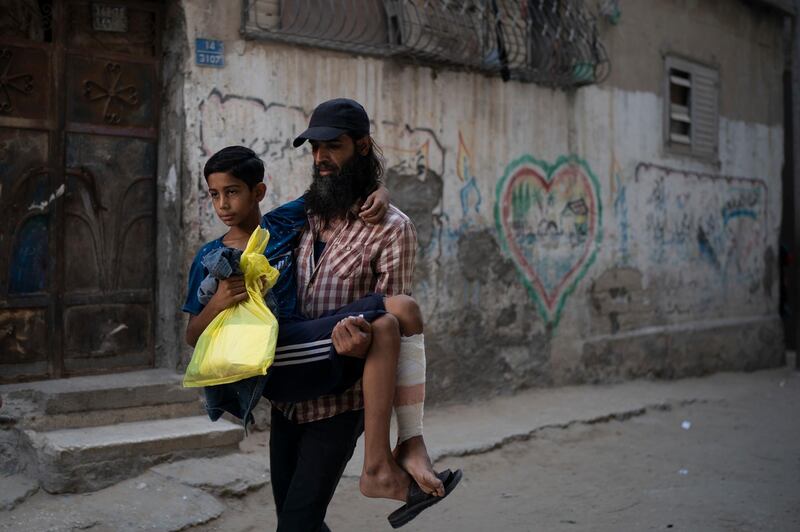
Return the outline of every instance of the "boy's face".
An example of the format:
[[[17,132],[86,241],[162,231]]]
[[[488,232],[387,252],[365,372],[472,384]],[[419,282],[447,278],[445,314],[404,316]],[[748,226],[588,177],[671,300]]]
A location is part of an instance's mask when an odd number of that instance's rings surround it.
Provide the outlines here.
[[[258,204],[264,197],[266,190],[264,183],[259,183],[251,190],[246,183],[228,173],[218,172],[209,175],[207,181],[209,191],[216,214],[224,224],[230,227],[242,224],[258,210]]]

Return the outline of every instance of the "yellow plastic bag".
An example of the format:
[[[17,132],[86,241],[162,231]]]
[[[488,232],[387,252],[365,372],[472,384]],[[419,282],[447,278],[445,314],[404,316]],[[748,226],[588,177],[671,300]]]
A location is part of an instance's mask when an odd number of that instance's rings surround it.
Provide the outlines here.
[[[263,295],[278,280],[279,272],[271,266],[263,253],[271,236],[266,229],[257,228],[252,234],[240,260],[240,267],[243,272],[248,299],[224,310],[214,318],[198,339],[192,358],[186,370],[183,382],[184,387],[197,387],[224,384],[259,375],[265,375],[274,360],[278,329],[277,320],[264,302]]]

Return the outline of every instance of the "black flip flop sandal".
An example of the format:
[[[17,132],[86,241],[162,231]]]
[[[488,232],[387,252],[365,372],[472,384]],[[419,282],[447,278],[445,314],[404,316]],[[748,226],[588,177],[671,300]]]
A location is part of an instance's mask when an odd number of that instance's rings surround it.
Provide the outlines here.
[[[388,518],[390,525],[396,529],[408,523],[424,510],[444,499],[453,491],[460,481],[462,477],[462,472],[460,469],[452,472],[448,469],[436,474],[442,482],[446,493],[441,497],[425,493],[413,479],[408,490],[408,494],[405,505],[390,514]]]

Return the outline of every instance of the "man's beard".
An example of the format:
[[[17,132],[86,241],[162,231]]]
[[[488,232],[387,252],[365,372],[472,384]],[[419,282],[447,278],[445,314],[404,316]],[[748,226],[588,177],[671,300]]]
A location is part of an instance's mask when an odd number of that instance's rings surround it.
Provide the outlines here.
[[[341,166],[340,171],[322,176],[317,165],[313,165],[313,180],[309,188],[304,195],[307,210],[311,213],[320,217],[325,224],[337,218],[344,218],[351,209],[361,200],[365,199],[378,185],[377,179],[372,172],[368,157],[357,154]]]

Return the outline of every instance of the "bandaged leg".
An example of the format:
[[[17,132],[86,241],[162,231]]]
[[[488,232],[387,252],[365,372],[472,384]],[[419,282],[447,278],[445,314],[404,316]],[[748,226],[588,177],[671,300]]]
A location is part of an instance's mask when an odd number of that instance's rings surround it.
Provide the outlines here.
[[[397,419],[398,431],[398,444],[395,450],[395,456],[398,462],[414,479],[424,492],[441,496],[445,494],[443,483],[435,474],[423,437],[423,409],[425,396],[426,362],[423,334],[402,338],[398,360],[394,407]]]
[[[397,419],[398,433],[398,444],[416,436],[421,436],[423,429],[423,411],[425,395],[426,369],[426,363],[424,341],[424,334],[420,334],[409,337],[402,337],[398,363],[394,407]]]

